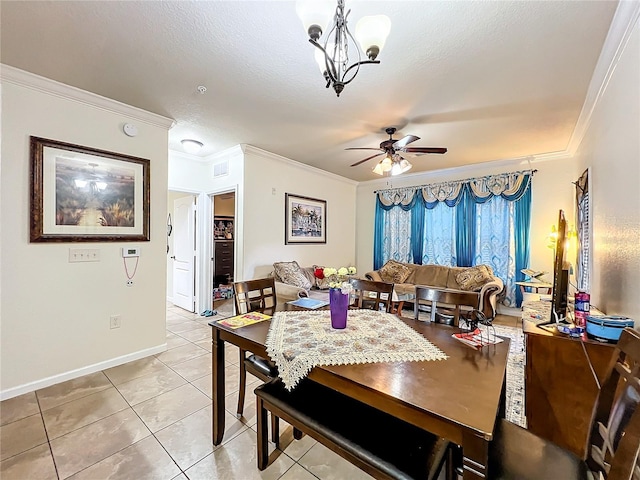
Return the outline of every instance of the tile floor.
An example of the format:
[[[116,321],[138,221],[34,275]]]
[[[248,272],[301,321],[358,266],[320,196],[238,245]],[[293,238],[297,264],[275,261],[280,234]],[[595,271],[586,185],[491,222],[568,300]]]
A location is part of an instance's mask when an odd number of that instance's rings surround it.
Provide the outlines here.
[[[290,444],[268,469],[260,473],[256,466],[255,396],[250,394],[260,380],[248,374],[244,417],[238,419],[235,414],[238,386],[238,350],[227,344],[226,403],[228,409],[224,442],[215,448],[211,441],[211,333],[208,321],[231,313],[231,304],[216,304],[218,317],[205,318],[172,306],[167,307],[167,352],[82,377],[4,401],[0,405],[0,476],[2,480],[71,479],[78,480],[121,479],[208,479],[268,479],[297,480],[366,479],[371,477],[308,437]]]
[[[250,393],[260,380],[248,374],[247,395],[242,419],[235,416],[238,387],[238,350],[227,344],[226,359],[227,425],[223,444],[213,447],[211,440],[211,351],[209,319],[173,306],[167,306],[167,351],[159,354],[72,380],[4,401],[0,405],[0,479],[7,480],[64,479],[85,480],[118,479],[182,479],[261,479],[302,480],[365,479],[372,478],[308,436],[294,442],[263,472],[258,471],[256,465],[255,396]],[[219,317],[231,314],[231,303],[217,305]],[[502,321],[511,325],[513,317],[504,317]]]

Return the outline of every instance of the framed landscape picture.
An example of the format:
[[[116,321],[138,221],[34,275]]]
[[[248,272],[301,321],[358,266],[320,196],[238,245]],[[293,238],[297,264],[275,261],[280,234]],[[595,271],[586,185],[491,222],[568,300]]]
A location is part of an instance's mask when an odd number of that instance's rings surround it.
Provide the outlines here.
[[[326,211],[327,201],[286,193],[285,196],[285,244],[326,244]]]
[[[31,167],[30,177],[31,197],[30,242],[94,242],[117,241],[150,241],[150,160],[37,137],[31,136]]]

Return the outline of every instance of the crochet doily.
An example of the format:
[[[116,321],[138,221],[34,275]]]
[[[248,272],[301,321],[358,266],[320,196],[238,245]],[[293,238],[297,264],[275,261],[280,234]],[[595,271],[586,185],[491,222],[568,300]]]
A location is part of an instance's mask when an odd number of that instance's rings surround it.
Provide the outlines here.
[[[340,330],[331,328],[330,311],[305,311],[277,312],[271,320],[269,332],[266,341],[267,352],[278,368],[280,377],[289,391],[315,366],[391,362],[442,360],[447,358],[446,354],[394,315],[372,310],[348,310],[347,328]]]

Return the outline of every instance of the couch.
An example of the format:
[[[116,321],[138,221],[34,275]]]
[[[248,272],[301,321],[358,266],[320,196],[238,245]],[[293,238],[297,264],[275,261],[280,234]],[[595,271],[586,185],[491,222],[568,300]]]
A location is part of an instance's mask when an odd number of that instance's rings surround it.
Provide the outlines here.
[[[497,298],[503,289],[503,282],[499,277],[495,276],[490,266],[484,265],[473,267],[451,267],[436,265],[420,265],[398,262],[391,260],[378,270],[369,272],[365,275],[369,280],[393,282],[396,295],[410,294],[415,295],[415,285],[422,285],[435,288],[477,292],[478,297],[478,310],[482,311],[487,318],[494,318],[496,314]]]
[[[315,266],[303,267],[297,267],[301,273],[308,282],[308,285],[301,284],[299,280],[295,282],[281,278],[278,274],[277,264],[274,264],[274,269],[269,275],[275,277],[275,284],[277,301],[280,303],[305,297],[312,298],[324,301],[329,301],[329,288],[321,289],[317,288],[319,283],[314,274],[315,270]],[[292,262],[279,262],[280,265],[285,264],[290,264],[295,267],[298,263],[294,261]]]

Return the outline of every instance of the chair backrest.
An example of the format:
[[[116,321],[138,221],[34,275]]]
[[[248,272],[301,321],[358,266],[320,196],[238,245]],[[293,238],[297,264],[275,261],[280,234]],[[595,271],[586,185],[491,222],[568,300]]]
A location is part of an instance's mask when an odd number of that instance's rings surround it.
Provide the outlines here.
[[[590,446],[587,462],[592,472],[600,472],[608,480],[619,480],[640,479],[640,409],[638,405],[640,401],[640,333],[630,328],[624,328],[611,360],[594,409],[594,414],[589,442]]]
[[[431,302],[432,321],[438,321],[433,308],[433,303],[453,306],[453,310],[454,317],[451,323],[457,326],[460,314],[460,306],[469,307],[469,310],[478,309],[479,295],[475,292],[470,292],[454,291],[445,289],[416,285],[415,290],[414,317],[417,321],[419,318],[419,308],[421,300]]]
[[[392,308],[392,299],[394,284],[390,283],[361,279],[351,278],[349,281],[355,291],[355,301],[354,305],[363,309],[383,310],[386,312],[390,312]]]
[[[277,302],[276,297],[275,280],[272,276],[268,278],[258,279],[233,283],[236,312],[238,315],[275,306]]]

